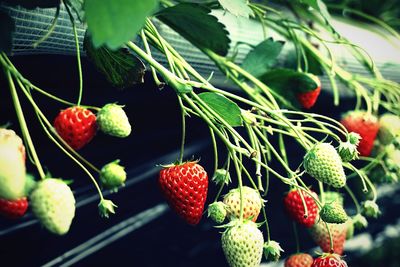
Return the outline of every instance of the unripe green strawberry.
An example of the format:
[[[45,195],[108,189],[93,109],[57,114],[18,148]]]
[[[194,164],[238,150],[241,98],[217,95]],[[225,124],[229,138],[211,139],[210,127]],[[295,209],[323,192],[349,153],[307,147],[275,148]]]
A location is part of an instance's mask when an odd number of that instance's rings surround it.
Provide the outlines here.
[[[209,217],[215,222],[219,224],[220,224],[225,220],[227,213],[226,209],[226,205],[223,202],[219,201],[217,202],[211,203],[208,207],[208,217]]]
[[[101,131],[109,135],[122,138],[129,136],[131,132],[131,126],[129,122],[128,118],[126,114],[120,105],[114,104],[107,104],[97,113],[97,123]]]
[[[338,152],[343,162],[349,162],[349,161],[357,159],[358,157],[359,151],[358,153],[357,147],[359,143],[361,138],[359,134],[358,133],[350,132],[348,136],[346,142],[340,142],[338,149]]]
[[[119,165],[120,160],[116,160],[103,166],[100,173],[100,180],[103,187],[109,189],[116,191],[117,191],[118,187],[122,186],[126,180],[127,176],[126,172],[123,166]]]
[[[7,142],[0,141],[0,198],[11,200],[16,200],[24,196],[25,180],[26,171],[24,159],[21,155],[21,153],[15,145],[11,143]]]
[[[239,220],[234,220],[223,234],[221,239],[222,243],[222,247],[226,258],[230,267],[258,267],[261,261],[263,250],[264,239],[262,234],[255,223],[251,221],[240,222]]]
[[[341,194],[337,192],[331,191],[328,191],[324,192],[324,197],[323,201],[324,203],[328,203],[337,202],[339,204],[343,207],[344,202],[344,198],[343,198],[342,194]]]
[[[32,192],[30,196],[30,201],[33,213],[39,220],[44,227],[51,232],[58,235],[64,235],[69,231],[72,220],[75,215],[75,198],[69,186],[59,179],[48,178],[38,182],[36,187]]]
[[[376,203],[376,202],[369,200],[368,200],[362,203],[362,214],[367,217],[371,217],[376,218],[380,215],[381,211],[380,213],[379,207]]]
[[[328,185],[338,188],[345,186],[346,182],[346,175],[345,175],[340,156],[332,145],[328,143],[318,143],[305,155],[304,160],[304,165],[306,172],[318,180]]]
[[[264,247],[264,255],[267,261],[277,261],[280,259],[281,253],[282,252],[284,251],[281,247],[278,242],[271,240],[269,242],[265,242]]]
[[[261,208],[263,204],[262,200],[259,194],[255,189],[245,186],[242,187],[243,203],[243,219],[250,219],[254,222],[256,221],[260,212]],[[240,217],[240,191],[238,187],[229,191],[224,197],[223,202],[227,207],[228,215],[231,219]]]
[[[348,217],[343,207],[343,206],[336,202],[331,202],[333,203],[326,203],[322,208],[319,214],[321,219],[326,222],[329,223],[341,224],[346,222],[348,218]]]
[[[400,136],[400,117],[397,116],[393,114],[387,113],[382,115],[379,119],[379,124],[380,126],[378,134],[379,141],[383,144],[386,145],[392,142],[395,137]]]

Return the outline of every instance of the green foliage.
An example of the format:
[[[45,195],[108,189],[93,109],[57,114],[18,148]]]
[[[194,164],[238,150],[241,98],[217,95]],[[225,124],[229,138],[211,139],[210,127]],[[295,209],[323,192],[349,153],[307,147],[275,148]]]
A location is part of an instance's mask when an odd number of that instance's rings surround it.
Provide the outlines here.
[[[145,66],[142,61],[125,48],[120,48],[116,50],[111,50],[105,46],[99,48],[95,48],[92,43],[90,37],[86,34],[84,41],[84,48],[89,59],[93,62],[96,67],[107,79],[112,85],[120,89],[123,89],[138,83],[142,83],[145,71]]]
[[[227,10],[227,11],[236,16],[241,16],[247,18],[248,18],[254,15],[253,11],[251,9],[247,4],[247,0],[218,0],[223,9]]]
[[[105,45],[112,49],[116,49],[122,46],[126,42],[133,39],[137,33],[144,25],[146,17],[150,16],[156,8],[158,4],[158,0],[112,0],[85,0],[84,5],[85,16],[89,32],[91,33],[94,46],[99,47]]]
[[[252,50],[248,53],[242,64],[242,68],[256,77],[259,77],[266,73],[275,62],[283,47],[284,42],[280,41],[274,41],[271,37],[270,39],[265,40],[260,43]]]
[[[296,107],[298,103],[296,96],[297,93],[311,91],[317,88],[318,86],[317,82],[312,78],[310,74],[296,71],[289,69],[273,69],[260,77],[259,79],[269,86],[273,90],[284,98]]]
[[[196,4],[183,3],[161,10],[156,16],[163,22],[200,49],[208,49],[220,55],[226,55],[228,52],[230,40],[224,25],[219,22],[217,18],[209,14],[212,10],[207,7]]]
[[[199,94],[199,97],[213,109],[223,119],[231,126],[235,127],[238,126],[242,126],[243,122],[242,119],[240,109],[236,103],[221,95],[215,93],[208,92]]]
[[[15,30],[15,21],[6,13],[0,10],[0,37],[1,35],[0,42],[0,52],[4,52],[7,53],[11,52],[12,46],[12,39],[13,33]]]

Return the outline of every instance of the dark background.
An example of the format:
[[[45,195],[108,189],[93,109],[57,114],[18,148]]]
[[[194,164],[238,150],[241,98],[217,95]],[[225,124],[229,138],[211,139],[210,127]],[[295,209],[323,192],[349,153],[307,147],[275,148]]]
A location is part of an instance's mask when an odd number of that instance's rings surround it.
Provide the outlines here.
[[[165,203],[157,186],[158,165],[172,162],[177,158],[180,145],[181,127],[179,109],[175,92],[167,87],[160,91],[153,83],[150,75],[146,75],[145,83],[120,91],[111,87],[89,62],[83,59],[84,84],[83,104],[98,106],[117,101],[124,105],[133,127],[131,136],[123,140],[98,133],[92,142],[79,152],[97,167],[119,158],[128,172],[127,185],[116,194],[104,193],[118,205],[117,214],[107,219],[99,218],[97,210],[98,199],[94,189],[85,173],[59,150],[44,134],[31,107],[22,94],[20,96],[28,125],[42,163],[53,176],[74,180],[72,187],[79,205],[70,232],[61,237],[50,234],[37,223],[30,212],[21,220],[11,221],[0,218],[0,266],[16,266],[20,267],[41,266],[47,263],[116,225],[120,225],[122,229],[132,226],[132,218],[146,218],[138,214],[156,207],[163,208]],[[197,227],[187,225],[168,209],[149,222],[141,221],[134,225],[136,230],[117,238],[116,232],[108,237],[115,235],[116,241],[77,261],[73,266],[227,266],[220,244],[220,229],[214,228],[212,222],[205,217]],[[13,61],[24,76],[43,89],[74,102],[78,95],[78,77],[75,57],[48,55],[11,57]],[[283,258],[296,251],[291,222],[283,211],[282,198],[288,188],[272,176],[266,207],[273,239],[279,242],[285,250]],[[211,177],[213,166],[213,154],[207,127],[202,121],[193,117],[188,119],[186,159],[198,158]],[[397,252],[399,248],[399,241],[395,238],[388,241],[389,247],[382,252],[377,260],[346,253],[349,266],[399,266]],[[12,123],[11,128],[20,133],[8,88],[3,74],[0,74],[0,124]],[[386,211],[380,219],[371,221],[369,231],[373,236],[379,234],[386,225],[396,223],[400,202],[393,199],[382,199]],[[340,109],[333,107],[331,95],[323,91],[318,102],[312,111],[337,118],[346,110],[352,108],[353,99],[343,99]],[[36,101],[51,122],[59,111],[67,107],[33,92]],[[301,162],[304,151],[288,140],[288,153],[294,165]],[[304,228],[299,228],[302,249],[306,251],[315,247]],[[60,266],[90,250],[92,246],[88,246],[79,253],[66,256],[53,266]],[[208,203],[215,197],[216,187],[210,181]],[[28,170],[36,175],[35,170],[28,163]],[[347,203],[350,211],[352,203]],[[101,243],[100,239],[92,245]],[[307,183],[312,184],[311,178]]]

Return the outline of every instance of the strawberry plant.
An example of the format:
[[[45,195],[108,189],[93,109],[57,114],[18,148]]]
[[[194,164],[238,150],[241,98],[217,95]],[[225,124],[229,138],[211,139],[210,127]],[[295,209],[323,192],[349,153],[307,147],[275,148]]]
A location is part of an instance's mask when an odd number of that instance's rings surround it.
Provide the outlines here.
[[[74,36],[78,74],[77,99],[71,102],[48,92],[30,80],[14,65],[12,55],[15,21],[5,8],[0,9],[0,65],[7,81],[22,137],[18,137],[12,129],[0,128],[0,212],[8,217],[20,217],[25,213],[28,199],[32,211],[46,229],[55,234],[64,235],[74,226],[75,199],[70,186],[46,173],[35,147],[38,143],[30,135],[28,124],[37,124],[52,143],[89,177],[99,195],[98,209],[103,218],[115,213],[116,204],[102,196],[105,188],[116,192],[129,178],[118,160],[106,158],[101,170],[80,154],[80,150],[95,149],[89,141],[104,133],[119,138],[131,138],[133,118],[128,118],[124,110],[129,104],[107,103],[101,108],[84,103],[83,92],[92,88],[84,88],[80,46],[101,75],[113,86],[121,90],[143,82],[147,67],[157,88],[175,91],[181,121],[170,123],[182,127],[180,152],[175,163],[162,163],[158,178],[160,191],[173,211],[187,223],[193,225],[200,224],[207,204],[209,217],[222,228],[221,246],[229,266],[259,266],[263,253],[267,261],[278,261],[287,244],[270,239],[274,233],[267,222],[275,218],[268,211],[268,201],[279,201],[268,196],[272,179],[284,184],[289,192],[283,198],[284,207],[292,220],[305,227],[324,254],[312,262],[311,256],[300,252],[296,223],[294,227],[298,253],[287,258],[284,266],[347,266],[337,254],[343,253],[346,236],[351,237],[355,229],[367,227],[367,218],[380,216],[376,186],[386,182],[397,182],[400,173],[399,156],[400,84],[384,78],[372,59],[362,48],[348,40],[335,29],[330,12],[337,10],[338,6],[320,0],[302,1],[279,1],[277,6],[266,1],[222,0],[212,1],[129,0],[118,1],[66,0],[62,1],[1,1],[8,5],[18,5],[24,8],[57,8],[52,28],[33,46],[38,46],[52,34],[61,9],[68,15]],[[204,77],[163,34],[162,27],[168,27],[199,50],[239,91],[218,88],[211,77]],[[187,117],[198,117],[208,127],[213,148],[214,166],[202,166],[198,160],[184,161],[185,140],[191,129],[186,127]],[[328,78],[332,93],[331,102],[340,109],[342,96],[338,84],[355,95],[355,106],[346,113],[340,122],[326,114],[313,112],[313,107],[320,105],[319,98],[328,86],[323,76]],[[255,45],[242,40],[233,43],[234,35],[219,16],[223,11],[229,18],[257,23],[263,31],[263,40]],[[351,72],[338,62],[330,47],[332,43],[347,49],[369,71],[370,75],[359,75]],[[65,106],[51,124],[47,108],[39,104],[36,93]],[[348,183],[349,179],[359,179],[364,193],[370,193],[371,199],[360,202]],[[398,38],[398,33],[385,22],[359,11],[356,15],[376,24]],[[26,164],[32,164],[40,180],[27,190]],[[282,49],[294,46],[294,67],[281,55]],[[356,208],[354,214],[347,215],[344,198],[350,198]],[[28,122],[25,118],[27,105],[33,108],[37,120]],[[303,157],[302,162],[291,158],[288,153],[292,148]],[[251,48],[241,62],[236,58],[244,46]],[[78,27],[85,30],[83,43],[78,37]],[[280,37],[269,37],[269,30],[274,31]],[[156,52],[164,57],[161,61],[154,56]],[[286,147],[290,141],[294,148]]]

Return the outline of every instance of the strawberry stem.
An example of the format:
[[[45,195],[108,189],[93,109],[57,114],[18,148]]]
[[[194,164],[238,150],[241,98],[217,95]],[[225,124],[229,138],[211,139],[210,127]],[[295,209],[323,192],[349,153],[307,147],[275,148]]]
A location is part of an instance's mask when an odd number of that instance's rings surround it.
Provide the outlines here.
[[[179,158],[179,162],[180,164],[183,162],[184,150],[185,145],[186,129],[186,122],[185,118],[186,116],[186,112],[181,98],[178,94],[178,100],[181,111],[182,132],[181,135],[181,144]]]
[[[4,67],[5,74],[6,74],[10,89],[14,105],[19,122],[23,136],[27,143],[27,145],[32,156],[36,167],[40,177],[43,179],[45,178],[45,174],[37,154],[29,132],[19,99],[13,79],[10,72],[6,69]]]
[[[344,185],[346,186],[344,187],[347,192],[355,205],[357,214],[360,214],[361,212],[361,208],[358,201],[355,196],[353,192],[348,185]]]
[[[77,104],[77,106],[80,106],[82,98],[83,90],[83,78],[81,62],[80,53],[80,48],[78,36],[75,22],[74,18],[67,4],[65,2],[64,4],[65,8],[68,13],[69,17],[72,27],[74,35],[75,44],[76,48],[76,53],[78,70],[79,78],[79,94]]]
[[[213,129],[209,126],[210,135],[212,143],[214,156],[214,174],[217,171],[218,167],[218,149],[216,140],[215,135]]]
[[[329,226],[327,222],[324,222],[326,228],[329,236],[330,244],[330,249],[329,253],[333,253],[334,252],[334,248],[333,239]]]
[[[56,11],[56,13],[52,22],[52,23],[44,36],[43,36],[38,40],[32,44],[33,48],[36,48],[42,43],[46,40],[47,40],[49,36],[53,33],[57,23],[59,17],[60,11],[60,5],[58,5]]]
[[[142,31],[141,29],[140,34],[141,38],[146,52],[148,55],[152,57],[151,49],[150,49],[146,36],[143,29]],[[159,81],[156,71],[153,66],[150,66],[151,71],[153,78],[153,79],[155,83],[158,88],[162,88],[164,85],[165,84]]]

